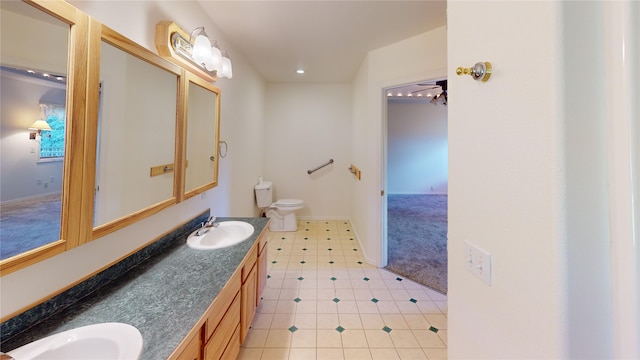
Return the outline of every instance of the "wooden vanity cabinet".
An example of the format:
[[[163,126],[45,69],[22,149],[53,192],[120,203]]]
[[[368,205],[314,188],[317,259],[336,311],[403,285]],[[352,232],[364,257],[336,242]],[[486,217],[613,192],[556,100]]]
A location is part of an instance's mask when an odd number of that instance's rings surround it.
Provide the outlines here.
[[[208,310],[203,332],[204,334],[203,359],[208,360],[218,360],[222,358],[226,352],[232,353],[239,351],[240,341],[234,341],[234,335],[237,331],[240,325],[241,313],[241,297],[240,293],[241,281],[241,271],[236,271],[225,287],[213,302]]]
[[[197,331],[192,335],[186,346],[176,359],[177,360],[202,360],[201,353],[201,332]]]
[[[260,304],[261,298],[263,292],[266,285],[267,277],[267,258],[268,254],[267,247],[268,249],[267,243],[268,244],[266,236],[261,236],[259,241],[258,250],[257,265],[257,286],[256,307]]]
[[[259,242],[256,242],[245,259],[242,269],[242,285],[241,292],[242,308],[240,326],[240,342],[243,343],[248,333],[252,321],[255,314],[257,299],[257,253]]]
[[[267,242],[264,232],[258,238],[245,257],[243,261],[213,301],[197,325],[175,351],[169,359],[174,360],[235,360],[246,337],[255,314],[263,289],[266,284],[267,254]]]

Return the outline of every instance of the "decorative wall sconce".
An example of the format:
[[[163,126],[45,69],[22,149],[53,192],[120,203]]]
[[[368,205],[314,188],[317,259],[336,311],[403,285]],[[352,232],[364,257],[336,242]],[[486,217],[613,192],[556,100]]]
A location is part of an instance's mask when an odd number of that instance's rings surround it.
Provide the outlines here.
[[[203,26],[194,29],[191,33],[187,33],[174,23],[170,21],[162,21],[156,25],[156,45],[159,55],[179,65],[186,66],[208,81],[216,81],[219,77],[232,78],[232,68],[231,61],[226,52],[221,51],[215,40],[212,44],[204,30]]]
[[[41,137],[41,132],[44,131],[48,131],[52,130],[48,123],[44,120],[44,106],[46,105],[41,104],[39,105],[40,109],[40,118],[30,125],[28,129],[30,130],[34,130],[37,132],[30,132],[30,136],[29,138],[33,140],[36,140],[36,134]]]

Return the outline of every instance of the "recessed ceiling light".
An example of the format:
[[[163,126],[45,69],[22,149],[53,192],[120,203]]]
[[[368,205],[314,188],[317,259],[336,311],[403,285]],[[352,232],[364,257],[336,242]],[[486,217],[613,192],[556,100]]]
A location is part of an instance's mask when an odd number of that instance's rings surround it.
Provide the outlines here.
[[[304,74],[305,72],[305,70],[303,69],[298,69],[295,71],[299,74]]]

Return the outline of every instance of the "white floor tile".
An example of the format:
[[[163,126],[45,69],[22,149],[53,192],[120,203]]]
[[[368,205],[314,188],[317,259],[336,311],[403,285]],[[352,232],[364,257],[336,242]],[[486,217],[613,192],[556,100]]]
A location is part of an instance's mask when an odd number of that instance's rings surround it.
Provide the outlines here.
[[[377,349],[371,348],[373,349],[370,349],[372,355],[372,359],[375,360],[398,360],[400,359],[398,354],[395,349],[391,348],[392,349]]]
[[[269,250],[268,272],[269,278],[250,330],[238,356],[242,360],[275,359],[308,360],[324,359],[369,360],[379,359],[388,360],[429,360],[446,359],[448,338],[447,323],[448,302],[446,296],[387,270],[374,267],[366,262],[349,221],[300,220],[297,232],[267,233]]]
[[[289,348],[287,347],[285,348],[265,348],[260,359],[263,360],[287,360],[289,357]]]
[[[368,347],[366,348],[344,348],[344,359],[347,360],[372,360],[371,352],[370,351]]]

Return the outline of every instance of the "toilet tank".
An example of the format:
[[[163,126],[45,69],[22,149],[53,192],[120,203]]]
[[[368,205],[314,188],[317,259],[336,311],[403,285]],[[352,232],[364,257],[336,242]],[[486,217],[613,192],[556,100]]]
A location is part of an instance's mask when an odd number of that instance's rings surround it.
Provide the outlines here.
[[[260,183],[255,186],[255,191],[257,206],[260,208],[265,208],[271,205],[273,201],[272,192],[272,183],[269,181],[265,181]]]

